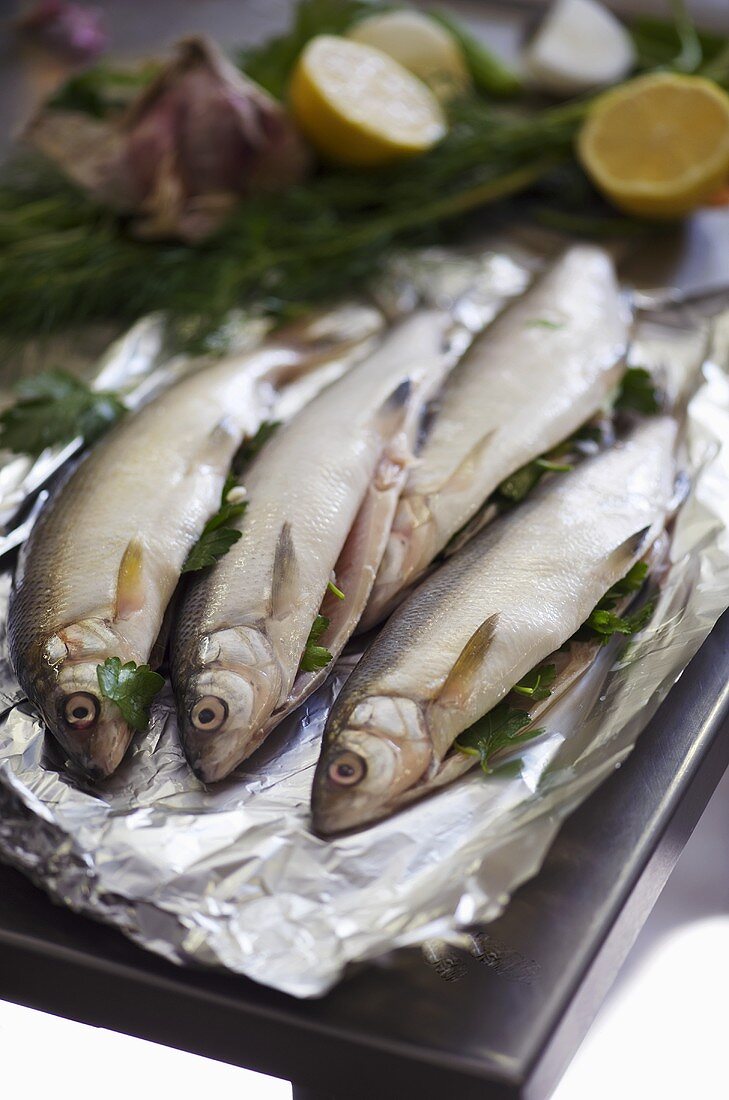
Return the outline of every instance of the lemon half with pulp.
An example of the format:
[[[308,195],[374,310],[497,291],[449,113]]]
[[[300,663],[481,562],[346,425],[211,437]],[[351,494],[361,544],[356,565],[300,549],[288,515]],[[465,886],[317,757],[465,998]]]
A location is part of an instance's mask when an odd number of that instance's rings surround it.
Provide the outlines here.
[[[440,104],[425,84],[385,53],[369,45],[330,35],[319,35],[307,44],[296,65],[290,87],[290,101],[297,122],[314,147],[329,160],[352,166],[373,166],[424,153],[445,135],[446,123]]]
[[[678,217],[691,211],[711,196],[729,176],[729,96],[714,83],[701,77],[662,73],[636,78],[601,96],[592,109],[578,138],[578,158],[596,186],[619,208],[629,213],[652,218]]]

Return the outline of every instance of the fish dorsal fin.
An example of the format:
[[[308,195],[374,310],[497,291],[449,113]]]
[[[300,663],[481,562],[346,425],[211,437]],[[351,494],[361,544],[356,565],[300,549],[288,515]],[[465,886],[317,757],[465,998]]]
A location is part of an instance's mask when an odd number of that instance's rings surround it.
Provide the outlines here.
[[[442,479],[436,483],[418,486],[418,492],[423,495],[429,495],[446,491],[451,492],[457,492],[469,487],[475,470],[483,454],[491,444],[500,429],[498,426],[489,429],[468,452],[458,465]]]
[[[135,537],[129,541],[122,556],[118,573],[115,597],[114,616],[115,620],[126,620],[142,608],[144,604],[144,594],[143,571],[144,561],[143,544],[139,538]]]
[[[438,694],[436,702],[440,706],[462,707],[466,704],[471,693],[475,679],[492,642],[499,619],[498,613],[494,613],[479,626],[469,639],[459,655]]]
[[[271,596],[271,615],[277,619],[287,616],[295,605],[299,594],[299,570],[290,523],[286,520],[282,525],[275,549],[272,577]]]

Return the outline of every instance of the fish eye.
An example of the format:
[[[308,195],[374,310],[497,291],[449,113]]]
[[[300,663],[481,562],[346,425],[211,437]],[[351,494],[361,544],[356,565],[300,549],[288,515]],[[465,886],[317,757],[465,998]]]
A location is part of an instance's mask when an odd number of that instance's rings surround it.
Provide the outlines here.
[[[82,731],[91,728],[97,721],[100,710],[99,700],[94,695],[84,692],[78,692],[66,697],[63,706],[63,716],[66,724],[74,731]]]
[[[193,705],[190,712],[190,719],[195,728],[204,732],[215,732],[223,725],[229,715],[228,707],[224,700],[214,696],[204,696]]]
[[[329,765],[327,772],[329,779],[339,786],[348,787],[355,786],[363,780],[367,772],[367,766],[365,760],[353,751],[345,750],[336,757]]]

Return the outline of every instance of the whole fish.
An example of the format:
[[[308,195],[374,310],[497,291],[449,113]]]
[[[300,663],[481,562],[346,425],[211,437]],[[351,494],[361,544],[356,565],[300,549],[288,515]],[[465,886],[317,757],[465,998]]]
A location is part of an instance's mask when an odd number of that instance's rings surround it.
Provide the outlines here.
[[[403,590],[415,582],[456,533],[474,517],[502,482],[518,469],[562,443],[597,412],[623,373],[629,321],[609,256],[597,246],[579,245],[570,248],[523,296],[510,305],[474,343],[450,375],[431,418],[428,433],[408,477],[368,607],[360,626],[373,626],[396,603]]]
[[[576,633],[608,590],[647,552],[664,528],[674,483],[675,421],[663,417],[640,427],[628,440],[584,462],[571,473],[544,485],[523,505],[485,530],[418,587],[394,614],[349,677],[330,714],[313,786],[314,828],[328,835],[381,818],[463,770],[461,761],[454,770],[447,755],[457,737],[488,712],[523,678]]]
[[[424,405],[456,358],[449,315],[426,309],[399,323],[371,356],[323,392],[271,438],[244,477],[249,507],[238,522],[242,537],[212,569],[194,579],[181,603],[172,638],[172,679],[178,701],[179,727],[185,751],[193,769],[206,783],[221,779],[258,747],[270,730],[324,678],[327,667],[301,667],[310,632],[320,610],[329,624],[318,642],[336,657],[354,629],[366,603],[385,544]],[[333,578],[345,599],[337,599],[327,588]]]
[[[10,654],[19,681],[68,755],[95,778],[109,776],[119,764],[134,733],[115,704],[101,695],[96,670],[109,656],[140,664],[148,661],[188,554],[208,518],[217,510],[230,464],[243,439],[255,432],[274,406],[277,386],[331,359],[357,353],[382,324],[376,310],[347,308],[286,329],[247,354],[230,357],[179,382],[133,415],[128,415],[79,462],[40,514],[21,556],[10,602],[8,628]]]

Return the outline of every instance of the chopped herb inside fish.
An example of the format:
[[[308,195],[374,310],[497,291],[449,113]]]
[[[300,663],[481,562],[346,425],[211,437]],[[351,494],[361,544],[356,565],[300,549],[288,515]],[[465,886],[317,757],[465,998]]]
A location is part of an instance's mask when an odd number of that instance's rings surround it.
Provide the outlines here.
[[[271,420],[263,422],[255,434],[244,442],[236,457],[235,465],[237,469],[241,470],[255,458],[280,425],[280,421]]]
[[[521,502],[536,485],[547,472],[568,472],[573,469],[573,464],[557,460],[558,456],[554,451],[551,456],[546,456],[538,458],[516,471],[501,483],[497,491],[501,497],[512,503]],[[560,455],[564,455],[569,446],[569,441],[559,448]]]
[[[614,585],[599,602],[585,624],[585,632],[597,634],[602,645],[607,644],[615,634],[632,635],[643,629],[652,616],[655,606],[654,601],[650,601],[634,613],[624,616],[618,615],[614,609],[619,602],[639,591],[645,583],[648,567],[647,561],[638,561],[623,578]]]
[[[615,409],[634,411],[646,415],[651,415],[659,412],[663,404],[661,388],[657,385],[654,378],[646,368],[640,367],[631,367],[624,374],[615,403]]]
[[[327,585],[327,590],[335,597],[340,600],[345,600],[345,594],[333,581],[329,581]]]
[[[556,676],[556,666],[551,663],[538,666],[519,681],[512,690],[536,701],[544,700],[552,694],[551,688]]]
[[[318,644],[319,640],[329,626],[330,620],[325,616],[318,614],[315,619],[308,637],[300,665],[300,670],[304,672],[312,672],[327,666],[332,661],[332,653],[326,648]]]
[[[550,320],[546,318],[535,318],[527,321],[526,323],[528,327],[538,327],[553,330],[557,330],[564,327],[563,323]]]
[[[512,749],[533,739],[544,731],[539,728],[530,728],[532,720],[527,712],[514,708],[505,700],[497,706],[457,738],[455,745],[458,750],[465,754],[479,757],[482,770],[489,775],[493,770],[491,763],[495,755],[507,749]]]
[[[149,708],[154,698],[164,685],[164,678],[159,674],[151,670],[148,664],[137,665],[132,661],[122,664],[120,657],[108,657],[104,663],[97,666],[98,685],[101,695],[116,704],[125,720],[131,727],[139,732],[145,732],[149,723]]]
[[[247,508],[247,500],[237,498],[237,490],[241,489],[233,475],[229,475],[225,483],[221,498],[220,508],[206,523],[198,540],[191,549],[182,569],[182,573],[193,572],[211,566],[228,552],[233,544],[241,538],[241,531],[230,525],[232,521],[242,516]]]
[[[48,447],[64,444],[79,436],[88,444],[93,442],[117,421],[126,411],[125,406],[113,392],[95,392],[82,380],[63,370],[56,369],[21,381],[16,387],[17,402],[0,414],[0,447],[19,453],[37,456]]]

